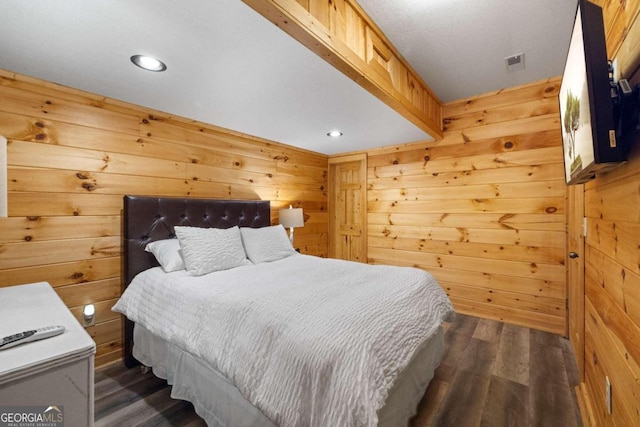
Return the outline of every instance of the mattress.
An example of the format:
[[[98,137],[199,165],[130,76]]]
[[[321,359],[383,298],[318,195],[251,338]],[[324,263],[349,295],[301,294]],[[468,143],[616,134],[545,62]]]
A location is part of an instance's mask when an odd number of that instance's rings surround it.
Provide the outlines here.
[[[155,375],[166,380],[171,386],[171,397],[191,402],[196,412],[210,427],[275,427],[274,423],[257,408],[244,398],[237,388],[207,362],[154,335],[137,323],[134,328],[134,340],[133,355],[143,364],[152,368]],[[405,370],[401,374],[390,392],[385,405],[378,411],[379,427],[395,427],[407,425],[410,419],[416,412],[417,407],[440,362],[444,349],[444,334],[441,327],[437,333],[424,343]]]

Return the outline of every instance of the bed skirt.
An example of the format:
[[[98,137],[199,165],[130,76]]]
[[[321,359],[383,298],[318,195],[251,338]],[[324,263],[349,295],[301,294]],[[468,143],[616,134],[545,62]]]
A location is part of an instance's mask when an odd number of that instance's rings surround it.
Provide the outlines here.
[[[237,388],[205,361],[150,333],[143,327],[135,324],[133,356],[145,365],[151,367],[155,375],[166,380],[172,386],[171,397],[191,402],[197,414],[201,417],[212,427],[275,427],[274,423],[241,395]],[[415,415],[418,405],[441,360],[444,350],[444,334],[441,327],[436,333],[422,345],[405,371],[400,374],[396,383],[390,391],[386,403],[378,412],[379,426],[392,427],[407,425],[409,420]]]

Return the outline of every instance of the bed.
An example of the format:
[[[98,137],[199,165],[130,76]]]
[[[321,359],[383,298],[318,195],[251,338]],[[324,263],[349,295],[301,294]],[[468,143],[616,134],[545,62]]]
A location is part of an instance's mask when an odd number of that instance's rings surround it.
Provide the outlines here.
[[[270,224],[270,202],[124,196],[124,257],[125,291],[113,310],[125,314],[125,363],[129,366],[141,363],[172,385],[172,397],[192,402],[197,413],[211,426],[366,425],[396,426],[408,424],[442,357],[444,345],[441,323],[454,317],[451,303],[432,277],[422,270],[361,264],[301,255],[282,244],[284,230]],[[240,232],[247,259],[233,268],[195,274],[191,235],[200,239],[204,232],[225,236]],[[173,242],[177,233],[181,244],[181,253],[189,268],[166,273],[157,260],[162,256],[144,251],[151,242]],[[225,257],[235,257],[234,244],[224,244]]]

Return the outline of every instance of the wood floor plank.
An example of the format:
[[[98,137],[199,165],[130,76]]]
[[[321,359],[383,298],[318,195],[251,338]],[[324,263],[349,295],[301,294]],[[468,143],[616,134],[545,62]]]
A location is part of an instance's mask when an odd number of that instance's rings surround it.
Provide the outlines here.
[[[138,382],[145,380],[145,376],[141,375],[139,370],[133,369],[128,369],[119,363],[117,364],[113,364],[102,370],[96,372],[94,382],[95,380],[94,395],[96,401],[103,399],[112,394],[129,387]]]
[[[530,361],[529,357],[530,353],[530,332],[528,328],[512,325],[504,325],[500,340],[496,362],[494,368],[493,374],[500,377],[525,385],[529,385],[529,365]]]
[[[574,401],[571,396],[574,390],[569,385],[564,360],[561,348],[548,345],[548,339],[531,341],[530,357],[529,402],[530,407],[529,420],[529,426],[557,426],[570,427],[579,425],[579,420],[575,420]]]
[[[479,375],[490,376],[493,370],[494,365],[498,348],[498,343],[479,340],[477,339],[471,338],[468,345],[459,361],[457,365],[458,370],[463,370],[472,372]]]
[[[433,426],[440,426],[473,427],[478,426],[482,417],[482,412],[489,387],[490,377],[485,375],[479,375],[469,371],[458,370],[441,407],[438,409],[438,413],[433,417]]]
[[[457,365],[462,355],[463,355],[470,343],[473,332],[467,334],[464,330],[460,331],[451,326],[445,335],[445,350],[442,361],[443,364],[448,365],[455,368]]]
[[[528,422],[528,404],[529,398],[528,387],[513,381],[493,375],[491,378],[480,425],[483,427],[503,427],[526,426]]]
[[[577,365],[576,364],[576,359],[574,354],[572,345],[570,344],[569,340],[563,339],[561,342],[562,349],[567,376],[569,386],[571,390],[575,390],[579,386],[581,381]],[[574,405],[575,418],[580,420],[581,416],[579,406],[579,399],[577,393],[574,391],[571,395]]]
[[[418,411],[409,427],[522,426],[582,426],[574,388],[578,381],[578,374],[569,342],[560,336],[494,321],[458,314],[454,322],[445,325],[445,352],[443,359],[418,407]],[[150,374],[142,374],[138,368],[128,369],[118,362],[100,369],[95,373],[95,427],[173,426],[202,427],[206,425],[188,402],[171,399],[168,383]]]
[[[126,385],[119,393],[112,393],[102,398],[95,400],[94,409],[96,417],[105,417],[112,413],[128,407],[147,396],[161,390],[166,387],[167,383],[163,380],[152,375],[143,375],[138,372],[138,376],[142,379],[140,381]]]
[[[449,382],[444,381],[434,378],[431,382],[426,392],[418,406],[418,410],[416,415],[412,421],[412,426],[428,426],[435,425],[435,418],[448,392],[450,386]]]
[[[532,345],[544,345],[556,348],[562,348],[560,341],[561,337],[558,335],[553,334],[545,331],[535,330],[532,329],[530,333],[531,335],[531,341]]]
[[[189,427],[205,427],[207,426],[206,422],[195,413],[193,406],[189,402],[181,401],[167,411],[158,413],[152,418],[148,420],[148,425],[156,427],[168,427],[172,426]]]
[[[472,337],[478,339],[486,341],[495,342],[499,341],[502,333],[502,329],[504,325],[502,322],[497,321],[489,319],[479,319],[475,330]]]
[[[457,333],[470,338],[474,333],[480,319],[476,317],[456,314],[456,318],[447,331],[447,334],[452,333]]]
[[[170,394],[171,392],[170,387],[165,387],[149,395],[142,399],[139,399],[126,406],[118,411],[112,412],[108,416],[97,419],[95,425],[97,427],[111,427],[115,426],[122,427],[132,427],[144,425],[150,425],[149,421],[159,413],[169,412],[175,405],[181,404],[179,400],[171,399]]]

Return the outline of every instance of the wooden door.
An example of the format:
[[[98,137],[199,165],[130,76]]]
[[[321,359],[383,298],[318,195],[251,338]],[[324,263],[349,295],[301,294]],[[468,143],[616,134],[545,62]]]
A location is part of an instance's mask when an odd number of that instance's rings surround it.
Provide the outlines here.
[[[334,157],[329,159],[329,257],[362,262],[367,262],[367,252],[366,229],[367,219],[366,196],[366,171],[367,163],[366,154]]]
[[[567,286],[568,308],[568,335],[575,355],[580,377],[580,382],[584,382],[584,358],[585,310],[585,256],[584,252],[585,246],[585,236],[586,230],[583,230],[584,206],[584,185],[573,185],[568,187],[567,238]]]

